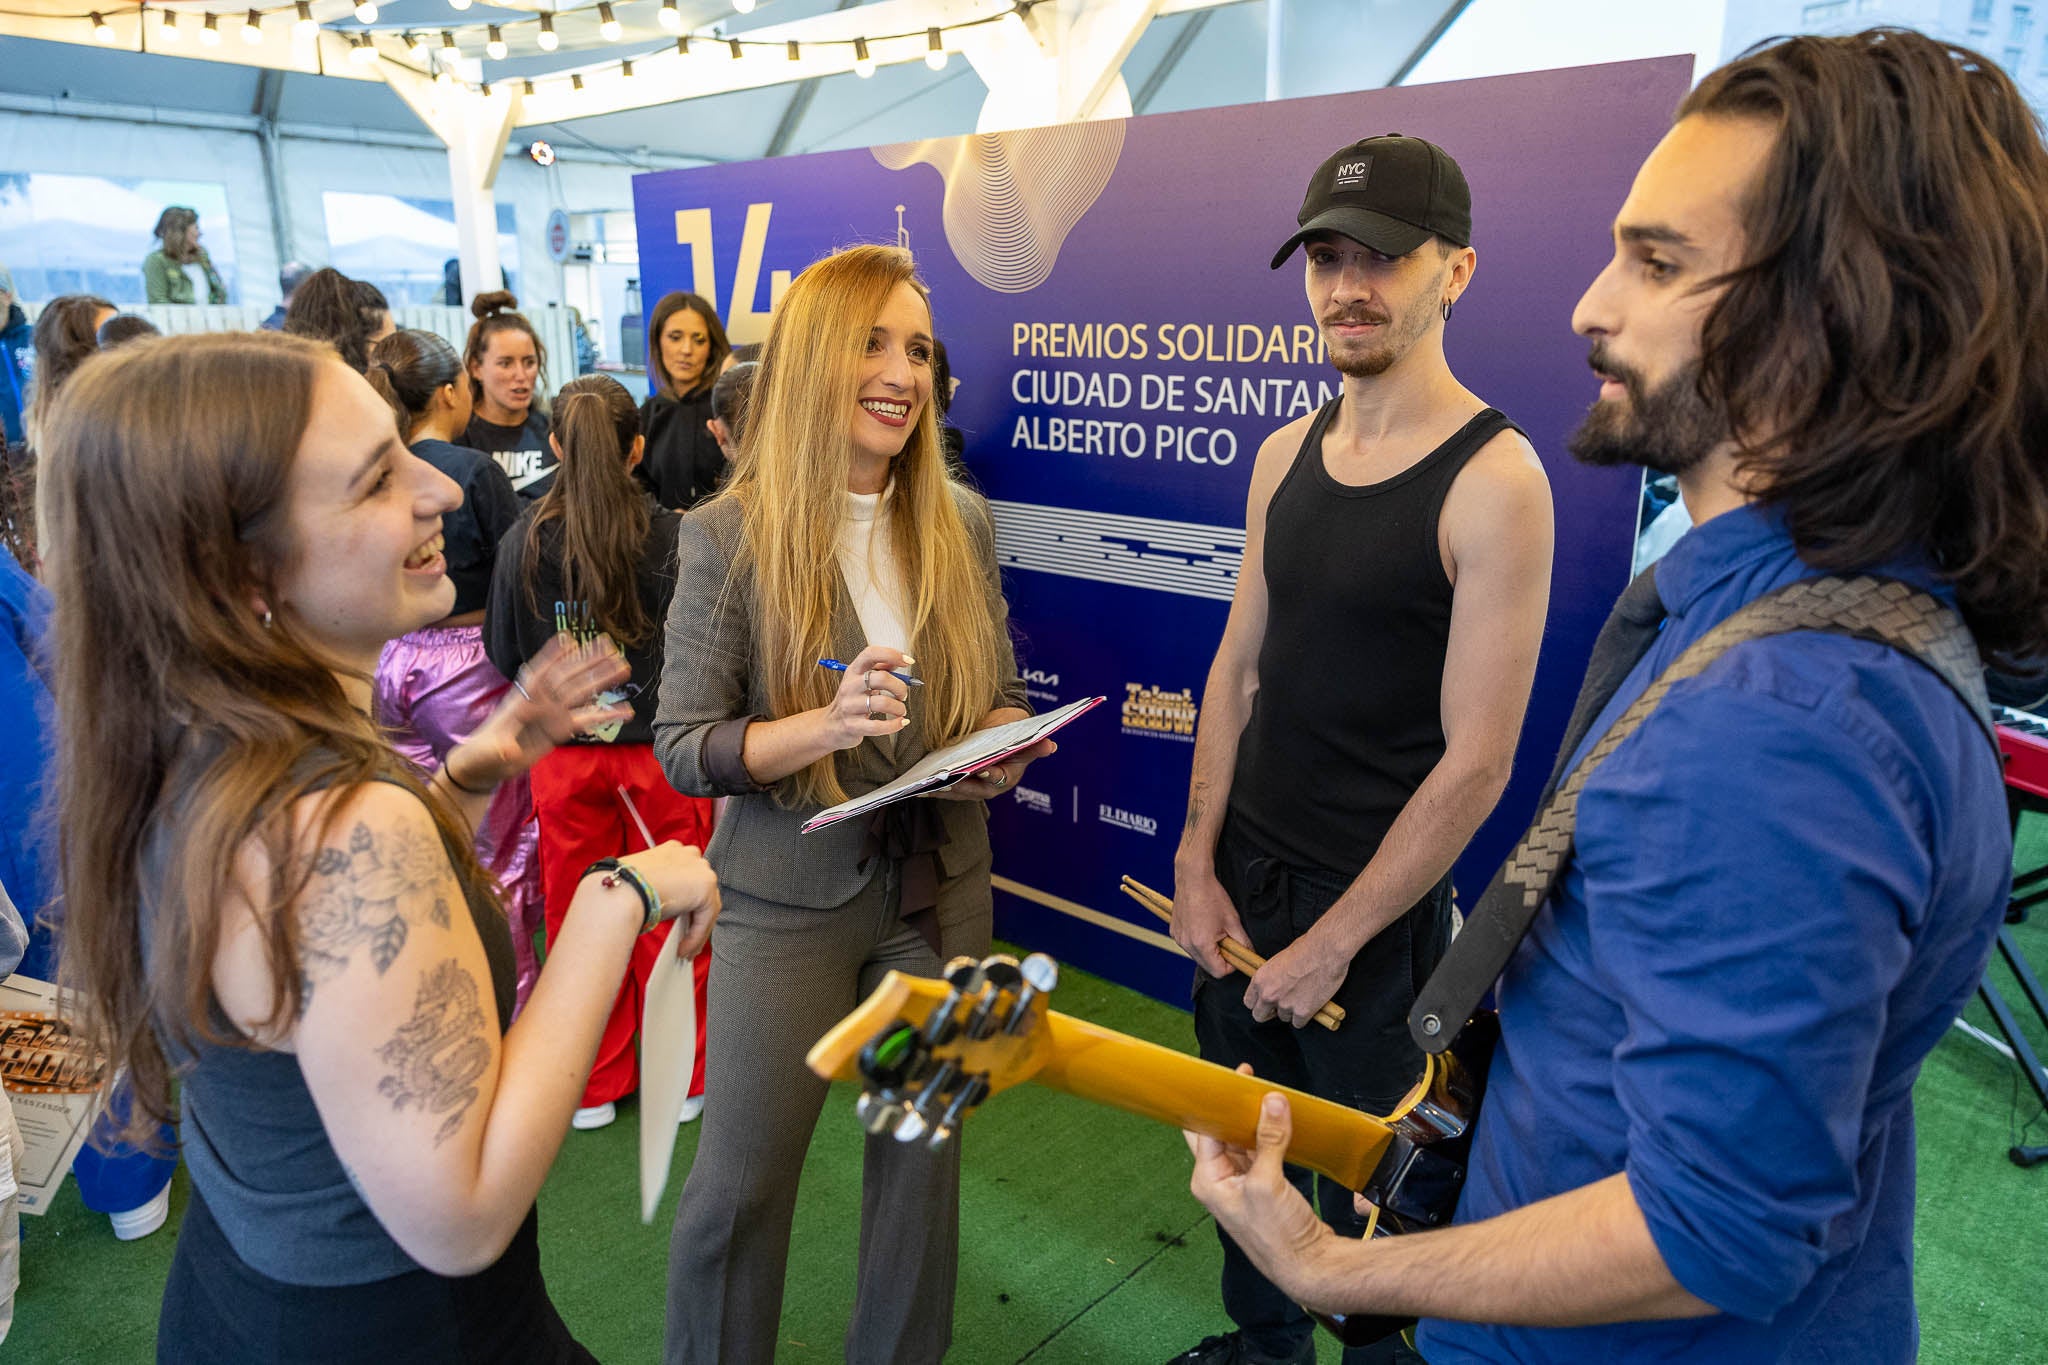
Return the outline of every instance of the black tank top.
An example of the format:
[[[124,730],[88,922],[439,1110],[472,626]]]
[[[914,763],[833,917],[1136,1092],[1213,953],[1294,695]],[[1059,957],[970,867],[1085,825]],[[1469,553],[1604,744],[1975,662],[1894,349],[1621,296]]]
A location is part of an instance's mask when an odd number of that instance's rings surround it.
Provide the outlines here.
[[[1403,806],[1444,754],[1440,700],[1453,596],[1439,548],[1439,515],[1450,486],[1472,455],[1513,422],[1489,406],[1418,463],[1382,482],[1355,488],[1332,479],[1322,459],[1323,436],[1342,398],[1321,409],[1267,509],[1263,552],[1268,611],[1252,715],[1240,740],[1229,809],[1257,842],[1289,862],[1355,875],[1369,861]]]

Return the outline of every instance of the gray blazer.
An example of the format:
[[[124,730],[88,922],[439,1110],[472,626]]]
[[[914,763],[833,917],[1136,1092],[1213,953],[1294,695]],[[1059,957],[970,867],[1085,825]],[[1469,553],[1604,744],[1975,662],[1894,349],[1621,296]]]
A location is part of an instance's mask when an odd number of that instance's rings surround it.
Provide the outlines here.
[[[721,498],[686,514],[679,528],[676,587],[666,624],[666,654],[653,730],[655,753],[671,784],[683,794],[732,797],[706,853],[725,885],[760,899],[818,910],[842,905],[867,884],[877,865],[860,866],[867,825],[854,819],[805,836],[799,828],[820,806],[788,807],[750,779],[740,758],[745,728],[755,720],[772,718],[753,626],[754,590],[751,570],[739,564],[742,532],[740,506]],[[956,485],[953,490],[988,577],[990,610],[1004,638],[1006,682],[988,706],[1030,709],[1011,647],[988,506],[981,496]],[[838,755],[840,781],[852,797],[890,781],[925,755],[929,746],[913,690],[909,726],[896,736],[893,761],[871,740]],[[980,801],[935,801],[947,836],[938,858],[944,877],[958,876],[988,855],[987,811]],[[837,657],[852,659],[865,644],[851,596],[842,585],[833,617],[832,644]]]

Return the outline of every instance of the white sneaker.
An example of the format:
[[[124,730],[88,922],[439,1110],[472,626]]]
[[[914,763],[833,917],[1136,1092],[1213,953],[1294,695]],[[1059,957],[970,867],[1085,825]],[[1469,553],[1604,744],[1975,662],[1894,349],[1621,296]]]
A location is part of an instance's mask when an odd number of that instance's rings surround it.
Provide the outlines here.
[[[157,1195],[141,1206],[109,1215],[114,1234],[119,1240],[128,1241],[141,1239],[160,1229],[166,1223],[170,1199],[170,1187],[168,1181]]]
[[[592,1130],[604,1128],[616,1120],[616,1106],[612,1101],[595,1106],[579,1108],[572,1114],[571,1127],[577,1130]]]
[[[691,1123],[700,1117],[703,1111],[704,1103],[704,1097],[700,1094],[695,1096],[688,1096],[683,1100],[679,1114],[679,1125]]]

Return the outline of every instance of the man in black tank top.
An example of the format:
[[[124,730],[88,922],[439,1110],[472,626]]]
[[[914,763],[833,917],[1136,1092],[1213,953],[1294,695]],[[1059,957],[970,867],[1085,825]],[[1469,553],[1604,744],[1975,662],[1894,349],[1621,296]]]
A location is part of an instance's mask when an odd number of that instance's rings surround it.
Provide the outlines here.
[[[1547,479],[1520,429],[1457,382],[1444,356],[1444,327],[1474,272],[1469,193],[1456,162],[1428,141],[1391,134],[1347,146],[1321,164],[1275,268],[1305,246],[1307,297],[1343,386],[1339,399],[1265,440],[1251,475],[1244,568],[1204,695],[1186,823],[1177,856],[1174,936],[1199,963],[1194,1016],[1203,1057],[1378,1114],[1392,1108],[1422,1071],[1405,1022],[1416,992],[1449,942],[1449,870],[1504,789],[1529,693],[1547,609],[1553,530]],[[1174,1358],[1177,1365],[1314,1361],[1313,1324],[1224,1236],[1223,1304],[1237,1327]],[[1362,1232],[1349,1192],[1324,1183],[1322,1214],[1342,1231]],[[1247,982],[1218,953],[1222,936],[1248,943],[1268,964]],[[1335,1032],[1302,1026],[1333,999],[1349,1016]],[[1344,1355],[1347,1362],[1410,1358],[1396,1341]],[[1314,1177],[1289,1168],[1305,1195]]]

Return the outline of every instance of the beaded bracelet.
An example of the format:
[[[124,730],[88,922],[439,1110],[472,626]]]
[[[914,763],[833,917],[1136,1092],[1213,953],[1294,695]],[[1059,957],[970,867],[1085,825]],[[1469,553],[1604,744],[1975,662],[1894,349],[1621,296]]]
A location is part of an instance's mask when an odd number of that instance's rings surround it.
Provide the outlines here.
[[[665,921],[662,899],[647,878],[631,866],[614,857],[597,860],[587,868],[582,876],[600,875],[600,885],[611,890],[622,882],[631,887],[641,899],[644,909],[642,932],[650,931]]]

